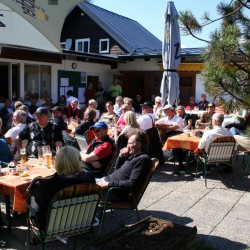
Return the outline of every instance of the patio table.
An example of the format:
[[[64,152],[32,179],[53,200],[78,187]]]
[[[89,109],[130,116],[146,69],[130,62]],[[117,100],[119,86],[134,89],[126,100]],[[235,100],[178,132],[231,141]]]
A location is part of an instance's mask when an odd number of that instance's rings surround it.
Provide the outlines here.
[[[27,211],[27,204],[26,200],[28,193],[26,190],[27,188],[30,184],[32,180],[33,179],[38,176],[46,177],[51,175],[55,173],[55,171],[54,167],[50,168],[50,169],[43,165],[39,165],[39,163],[38,159],[33,158],[29,160],[26,163],[19,166],[20,167],[27,169],[27,173],[30,175],[26,177],[22,177],[19,175],[13,175],[13,173],[8,172],[4,175],[0,177],[0,193],[8,198],[9,196],[13,197],[13,200],[12,209],[17,212],[24,213]],[[8,213],[10,212],[9,209],[6,208]],[[8,204],[5,205],[8,206]]]
[[[198,146],[199,142],[201,138],[200,138],[196,136],[192,133],[191,132],[189,137],[187,133],[182,133],[168,138],[163,147],[163,150],[167,150],[171,149],[180,148],[185,149],[190,151],[194,151]]]

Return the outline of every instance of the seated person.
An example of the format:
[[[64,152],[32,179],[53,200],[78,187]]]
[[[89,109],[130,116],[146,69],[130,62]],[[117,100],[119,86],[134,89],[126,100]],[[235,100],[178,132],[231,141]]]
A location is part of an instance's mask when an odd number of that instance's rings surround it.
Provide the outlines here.
[[[218,112],[223,114],[227,114],[225,102],[222,98],[223,97],[218,96],[216,99],[215,108],[215,112]]]
[[[204,112],[201,116],[200,119],[197,120],[195,124],[195,128],[198,129],[204,129],[210,126],[211,126],[212,117],[215,112],[215,104],[213,103],[209,103],[208,106],[208,111]]]
[[[5,167],[9,164],[8,163],[12,161],[13,159],[13,155],[11,154],[9,146],[7,144],[5,139],[0,138],[0,166]],[[0,132],[2,127],[2,121],[0,117]]]
[[[185,108],[187,110],[193,110],[197,107],[197,109],[198,109],[197,105],[198,106],[199,105],[195,102],[195,98],[194,97],[190,97],[189,101],[190,99],[189,104],[188,102]]]
[[[63,111],[66,107],[66,96],[65,95],[61,95],[59,100],[58,101],[55,105],[55,106],[59,106]]]
[[[207,152],[210,145],[212,141],[219,137],[224,136],[233,136],[233,134],[231,132],[224,128],[222,128],[222,124],[224,119],[224,115],[219,113],[215,113],[212,117],[212,123],[213,129],[207,130],[204,132],[198,146],[198,150],[196,148],[195,153],[197,153],[199,149],[203,149]]]
[[[129,106],[131,105],[123,104],[122,107],[122,113],[118,120],[116,124],[116,127],[121,129],[122,128],[125,126],[124,115],[127,111],[129,111],[131,107]]]
[[[208,105],[209,103],[206,99],[206,94],[201,94],[201,100],[198,104],[198,108],[199,110],[203,110],[203,111],[207,110]]]
[[[126,147],[120,150],[119,156],[116,161],[116,170],[111,174],[107,176],[97,180],[97,184],[103,189],[104,199],[105,199],[108,188],[116,186],[117,187],[125,188],[134,191],[142,184],[150,170],[152,163],[151,159],[149,157],[146,153],[148,149],[148,140],[146,134],[142,130],[136,129],[129,135],[128,143]],[[118,191],[112,192],[110,198],[109,196],[109,201],[125,201],[128,197],[129,191]]]
[[[63,112],[63,120],[72,118],[77,120],[78,123],[80,120],[80,109],[78,107],[78,100],[73,99],[70,104],[70,105],[65,108]]]
[[[113,140],[109,138],[107,134],[108,130],[108,127],[106,123],[102,122],[97,122],[92,126],[89,129],[94,131],[95,139],[89,144],[87,150],[86,148],[86,152],[80,152],[81,156],[82,163],[82,167],[91,172],[92,171],[99,170],[104,173],[107,166],[113,155],[114,151],[114,144]]]
[[[94,109],[96,113],[96,115],[95,122],[99,120],[100,116],[100,110],[97,110],[97,105],[98,105],[96,101],[94,99],[90,99],[88,103],[88,105],[87,109]]]
[[[68,123],[64,122],[63,117],[63,111],[61,107],[59,106],[55,106],[52,110],[51,108],[52,113],[52,117],[51,122],[56,124],[57,125],[58,125],[61,130],[67,130],[67,124]]]
[[[51,176],[45,178],[41,177],[38,177],[34,179],[28,189],[32,197],[31,206],[36,212],[40,226],[40,229],[44,229],[46,221],[47,214],[50,202],[55,193],[56,193],[63,188],[72,185],[84,183],[95,183],[95,180],[93,176],[80,168],[80,155],[79,151],[75,148],[71,146],[66,146],[60,149],[56,157],[55,164],[56,173]]]
[[[71,132],[79,135],[84,135],[84,134],[88,129],[89,131],[90,126],[93,126],[95,122],[94,121],[96,117],[96,113],[94,109],[87,109],[84,114],[85,119],[86,120],[82,123]]]
[[[118,96],[117,98],[116,96],[114,108],[114,112],[119,116],[120,116],[122,112],[123,98],[122,96]]]
[[[107,123],[108,124],[113,125],[111,124],[115,125],[116,124],[118,120],[118,116],[114,111],[114,107],[112,102],[111,101],[107,101],[105,106],[107,110],[107,112],[103,113],[100,118],[99,121],[102,121]]]
[[[162,108],[166,116],[164,117],[163,117],[155,122],[155,126],[160,129],[165,130],[165,137],[164,142],[168,137],[181,133],[183,130],[183,123],[182,118],[174,114],[174,107],[170,105],[166,105]]]
[[[30,114],[29,109],[29,107],[25,105],[21,105],[19,108],[19,110],[23,110],[26,114],[27,115],[26,124],[28,124],[35,121],[34,117]]]
[[[50,121],[49,120],[49,112],[47,108],[43,107],[39,107],[35,113],[36,117],[36,121],[32,123],[26,125],[23,130],[19,133],[19,143],[18,147],[20,150],[21,146],[21,141],[24,140],[28,140],[27,151],[27,155],[33,155],[37,156],[37,146],[48,145],[50,146],[51,150],[55,152],[57,150],[62,147],[63,140],[62,135],[62,130],[55,124]]]
[[[15,155],[16,150],[16,146],[15,141],[16,137],[19,135],[20,131],[22,131],[26,125],[26,120],[27,116],[25,112],[21,110],[16,110],[13,115],[13,119],[12,117],[13,123],[12,122],[13,127],[6,132],[5,137],[6,138],[11,138],[11,144],[10,149],[12,154]]]
[[[134,101],[133,102],[134,111],[137,113],[142,113],[141,105],[143,102],[142,103],[142,99],[141,95],[137,94]]]
[[[184,106],[180,105],[181,106],[177,106],[177,115],[181,117],[183,121],[183,130],[192,129],[192,119],[191,115],[186,113]]]

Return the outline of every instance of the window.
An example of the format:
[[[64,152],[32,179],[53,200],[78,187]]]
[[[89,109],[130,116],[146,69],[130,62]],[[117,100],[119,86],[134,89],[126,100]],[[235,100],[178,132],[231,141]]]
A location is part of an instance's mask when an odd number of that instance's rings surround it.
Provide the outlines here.
[[[25,101],[28,101],[32,99],[36,99],[42,101],[44,101],[47,97],[51,97],[51,68],[50,66],[42,65],[25,65],[24,68],[24,75],[25,83],[24,87],[25,91],[25,95],[24,97]]]
[[[100,39],[99,42],[99,53],[109,53],[109,39]]]
[[[90,39],[88,38],[86,39],[77,39],[75,45],[75,49],[77,52],[88,53],[90,52]]]

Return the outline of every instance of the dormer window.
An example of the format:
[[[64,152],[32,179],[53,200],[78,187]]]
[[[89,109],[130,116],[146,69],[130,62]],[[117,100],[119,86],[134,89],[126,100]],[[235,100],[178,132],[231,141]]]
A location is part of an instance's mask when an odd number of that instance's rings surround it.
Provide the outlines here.
[[[109,39],[100,39],[99,42],[99,53],[109,53]]]
[[[77,52],[88,53],[90,52],[90,39],[88,38],[86,39],[76,39],[75,44],[75,49]]]

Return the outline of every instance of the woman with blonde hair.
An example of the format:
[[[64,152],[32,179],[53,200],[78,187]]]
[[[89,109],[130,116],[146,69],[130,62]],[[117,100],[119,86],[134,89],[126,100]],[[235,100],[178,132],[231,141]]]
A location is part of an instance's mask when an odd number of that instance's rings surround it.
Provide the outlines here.
[[[155,99],[155,104],[153,108],[153,113],[156,120],[160,119],[162,116],[162,106],[161,101],[162,103],[162,98],[160,96],[156,96]]]
[[[65,146],[59,150],[55,160],[55,165],[56,173],[51,176],[45,178],[41,177],[38,177],[34,179],[28,189],[30,193],[33,198],[33,203],[31,204],[33,208],[36,212],[41,228],[44,229],[46,221],[47,213],[51,199],[59,190],[68,186],[77,184],[86,183],[95,183],[95,179],[92,175],[81,169],[80,164],[80,152],[75,148],[71,146]]]
[[[125,126],[123,128],[119,136],[123,134],[125,134],[129,131],[130,131],[131,128],[140,128],[140,127],[136,119],[136,117],[135,113],[131,111],[127,111],[124,115]],[[115,137],[115,141],[117,141],[118,137],[118,130],[116,129]]]

